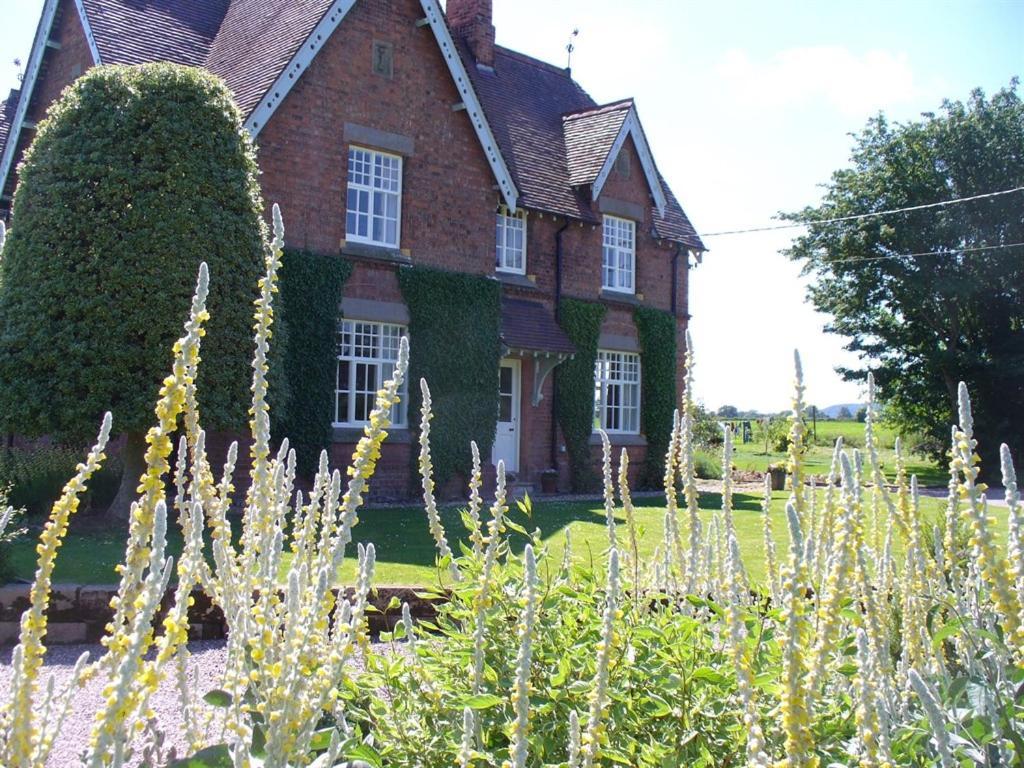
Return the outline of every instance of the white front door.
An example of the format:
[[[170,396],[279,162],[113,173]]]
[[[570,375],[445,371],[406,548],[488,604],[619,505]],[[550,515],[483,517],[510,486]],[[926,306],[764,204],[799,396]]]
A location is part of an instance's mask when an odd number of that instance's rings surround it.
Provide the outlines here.
[[[499,413],[495,440],[492,455],[492,461],[496,467],[499,461],[504,461],[506,472],[514,473],[519,471],[519,440],[521,362],[517,359],[506,359],[501,361],[499,371]]]

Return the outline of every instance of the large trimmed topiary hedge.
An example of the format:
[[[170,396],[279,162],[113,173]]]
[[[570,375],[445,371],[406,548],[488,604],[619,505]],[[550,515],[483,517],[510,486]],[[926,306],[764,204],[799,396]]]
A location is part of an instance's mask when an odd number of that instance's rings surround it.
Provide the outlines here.
[[[201,261],[208,262],[210,274],[209,321],[199,378],[207,429],[240,429],[246,424],[250,370],[252,311],[266,240],[255,152],[237,107],[223,82],[203,70],[168,64],[95,67],[71,86],[49,110],[24,158],[13,206],[13,219],[0,272],[0,425],[5,430],[77,443],[94,434],[104,412],[111,409],[115,432],[127,433],[126,474],[137,479],[144,431],[153,422],[152,401],[167,370],[168,353],[186,317]]]

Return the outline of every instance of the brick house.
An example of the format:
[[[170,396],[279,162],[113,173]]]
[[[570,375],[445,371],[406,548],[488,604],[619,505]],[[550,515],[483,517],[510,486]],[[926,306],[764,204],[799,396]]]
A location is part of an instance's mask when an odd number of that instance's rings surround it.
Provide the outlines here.
[[[436,0],[46,0],[20,94],[15,91],[0,107],[0,216],[9,217],[18,161],[50,103],[79,75],[94,64],[170,61],[209,68],[232,88],[258,146],[264,199],[282,204],[289,246],[348,258],[355,267],[340,299],[334,459],[343,464],[367,414],[365,393],[376,389],[410,317],[395,276],[406,265],[424,265],[491,278],[501,284],[503,359],[494,377],[500,404],[493,456],[529,486],[548,468],[560,469],[562,488],[567,483],[564,439],[554,420],[552,370],[576,351],[557,319],[559,299],[570,296],[606,305],[595,375],[595,418],[638,464],[647,449],[641,428],[643,356],[633,310],[644,305],[673,313],[681,351],[688,320],[688,273],[705,249],[654,161],[632,100],[598,106],[565,70],[495,45],[491,0],[447,0],[447,16]],[[378,468],[385,488],[396,497],[407,493],[411,441],[397,429]],[[676,360],[676,389],[684,366]]]

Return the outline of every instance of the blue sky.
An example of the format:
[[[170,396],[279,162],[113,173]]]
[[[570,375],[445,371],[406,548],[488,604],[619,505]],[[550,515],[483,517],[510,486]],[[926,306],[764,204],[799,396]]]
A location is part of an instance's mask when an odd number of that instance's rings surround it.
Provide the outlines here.
[[[577,79],[601,103],[633,95],[660,167],[699,231],[710,232],[770,224],[773,214],[814,203],[832,171],[846,164],[854,132],[879,110],[901,121],[938,108],[944,97],[963,99],[976,85],[992,92],[1024,72],[1024,0],[941,0],[790,2],[697,2],[674,0],[494,0],[498,43],[561,64],[571,29],[580,28],[572,65]],[[811,401],[821,405],[859,400],[858,388],[841,381],[832,368],[853,362],[842,349],[842,340],[821,331],[827,320],[804,302],[804,285],[797,267],[777,253],[789,243],[790,232],[707,239],[711,251],[692,275],[691,296],[699,394],[710,407],[726,404],[777,411],[789,405],[792,348],[801,349]],[[15,57],[27,58],[42,0],[0,0],[0,89],[16,83]]]

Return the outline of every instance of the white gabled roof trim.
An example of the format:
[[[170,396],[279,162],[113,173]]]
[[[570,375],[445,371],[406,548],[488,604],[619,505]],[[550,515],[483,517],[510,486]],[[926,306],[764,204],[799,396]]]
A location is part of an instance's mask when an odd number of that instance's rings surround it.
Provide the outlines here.
[[[80,19],[93,59],[95,65],[99,65],[102,63],[97,43],[92,31],[83,2],[82,0],[75,0],[75,4],[78,10]]]
[[[667,199],[654,163],[653,157],[638,117],[636,108],[632,107],[608,155],[601,171],[594,182],[592,190],[592,198],[596,201],[599,197],[627,138],[632,137],[659,214],[664,216],[667,205]]]
[[[356,0],[337,0],[331,6],[324,16],[300,47],[245,122],[245,127],[254,138],[258,135],[330,37],[354,5]]]
[[[420,0],[426,18],[433,32],[465,106],[465,112],[470,118],[473,126],[497,181],[503,198],[508,208],[514,211],[518,208],[518,191],[495,138],[451,34],[437,0]]]
[[[0,190],[4,188],[15,159],[15,154],[26,119],[28,108],[41,67],[44,55],[47,50],[57,9],[59,5],[59,0],[46,0],[34,40],[20,92],[18,105],[15,115],[0,162]],[[99,57],[80,0],[75,0],[83,27],[86,33],[95,63],[99,64]]]

